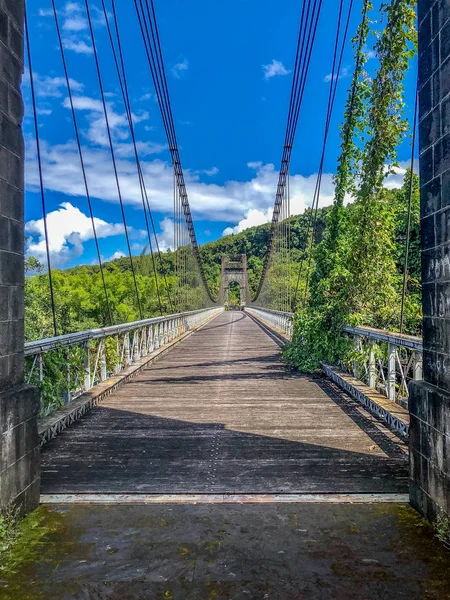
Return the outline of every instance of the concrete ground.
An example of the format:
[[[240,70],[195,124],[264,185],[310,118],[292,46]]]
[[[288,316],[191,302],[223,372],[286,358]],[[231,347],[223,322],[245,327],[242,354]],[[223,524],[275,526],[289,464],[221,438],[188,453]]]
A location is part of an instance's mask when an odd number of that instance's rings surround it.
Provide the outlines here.
[[[450,554],[434,536],[430,527],[407,505],[393,504],[270,503],[262,504],[55,505],[42,506],[23,522],[21,538],[0,573],[0,600],[129,600],[162,599],[197,600],[245,599],[270,600],[399,600],[450,599]]]

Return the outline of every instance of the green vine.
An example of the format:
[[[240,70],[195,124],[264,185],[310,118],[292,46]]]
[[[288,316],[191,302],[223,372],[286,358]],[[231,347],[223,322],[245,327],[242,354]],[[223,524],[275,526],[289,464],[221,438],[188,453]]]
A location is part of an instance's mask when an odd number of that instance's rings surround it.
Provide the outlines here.
[[[355,50],[355,70],[346,106],[342,135],[341,151],[335,179],[335,198],[323,240],[314,252],[315,266],[311,279],[310,294],[305,305],[295,315],[293,340],[285,352],[286,362],[302,370],[312,371],[318,368],[321,361],[335,363],[339,360],[351,362],[352,344],[342,332],[342,326],[360,324],[396,328],[400,305],[400,284],[397,237],[401,235],[399,222],[404,216],[399,209],[404,203],[398,192],[383,188],[385,179],[396,165],[396,149],[407,132],[408,124],[404,116],[404,91],[403,82],[409,63],[416,50],[415,0],[395,0],[381,5],[381,20],[387,22],[374,47],[379,66],[375,78],[371,79],[365,70],[369,55],[365,49],[370,31],[369,13],[373,4],[367,0],[363,6],[363,18],[353,42]],[[354,202],[345,208],[344,203],[347,196],[353,196]]]
[[[368,138],[362,156],[360,174],[361,184],[357,193],[351,226],[353,233],[349,255],[349,268],[352,274],[348,297],[351,309],[358,321],[386,327],[395,326],[398,312],[398,297],[395,276],[394,238],[395,218],[389,195],[383,186],[386,177],[397,166],[397,148],[408,129],[408,123],[404,116],[404,89],[403,82],[410,60],[414,56],[416,43],[415,16],[415,0],[395,0],[381,5],[382,18],[386,18],[386,26],[374,47],[380,66],[371,86],[369,109],[367,119]]]

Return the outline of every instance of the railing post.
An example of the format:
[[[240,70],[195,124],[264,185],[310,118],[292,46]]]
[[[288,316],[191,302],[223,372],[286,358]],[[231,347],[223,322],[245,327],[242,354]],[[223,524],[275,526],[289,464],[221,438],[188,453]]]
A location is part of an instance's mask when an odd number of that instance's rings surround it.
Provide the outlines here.
[[[369,346],[368,369],[368,384],[371,388],[375,388],[376,384],[376,370],[375,349],[375,345],[373,341],[369,341]]]
[[[147,347],[147,329],[144,327],[141,332],[141,356],[147,356],[148,352]]]
[[[91,385],[90,359],[89,341],[87,341],[83,344],[84,356],[84,375],[85,373],[84,384],[85,390],[90,390],[92,386]]]
[[[421,381],[423,378],[422,353],[419,351],[414,351],[413,356],[413,380],[417,381]]]
[[[130,337],[129,332],[127,332],[124,337],[124,362],[125,366],[127,366],[131,363],[130,356]]]
[[[354,339],[354,343],[356,352],[357,351],[361,349],[362,345],[362,341],[360,336],[355,334]],[[352,364],[353,374],[355,378],[359,379],[359,367],[358,363],[355,359]]]
[[[133,349],[132,362],[137,362],[140,358],[140,346],[139,348],[140,339],[139,330],[135,330],[134,334],[133,335]]]
[[[118,334],[116,337],[116,344],[118,361],[116,364],[115,369],[115,373],[119,373],[122,367],[121,360],[121,359],[120,338]]]
[[[391,400],[395,401],[396,397],[396,346],[392,343],[388,341],[388,365],[387,392],[387,397]]]
[[[66,351],[64,352],[66,360],[66,367],[67,365],[66,374],[67,390],[64,391],[63,396],[63,404],[66,405],[70,402],[71,398],[70,383],[70,364],[69,357],[70,349],[66,349]]]
[[[101,342],[102,346],[101,346],[100,367],[101,381],[103,381],[107,379],[107,369],[106,352],[106,348],[105,339],[102,339]]]

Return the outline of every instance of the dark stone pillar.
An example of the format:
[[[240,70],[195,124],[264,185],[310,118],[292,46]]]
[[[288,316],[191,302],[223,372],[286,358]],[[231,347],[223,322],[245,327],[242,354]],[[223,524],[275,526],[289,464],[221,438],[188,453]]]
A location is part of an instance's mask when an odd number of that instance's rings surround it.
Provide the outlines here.
[[[424,352],[424,382],[414,384],[411,389],[410,404],[411,421],[410,436],[411,475],[410,480],[411,503],[432,522],[439,515],[450,515],[450,0],[418,0],[419,38],[419,126],[421,201]]]
[[[23,40],[24,0],[0,0],[0,508],[15,502],[25,512],[34,509],[39,501],[40,456],[37,423],[39,408],[39,397],[36,389],[24,384],[24,240],[23,219],[24,197],[24,152],[21,126],[23,115],[23,108],[20,87],[23,70]]]

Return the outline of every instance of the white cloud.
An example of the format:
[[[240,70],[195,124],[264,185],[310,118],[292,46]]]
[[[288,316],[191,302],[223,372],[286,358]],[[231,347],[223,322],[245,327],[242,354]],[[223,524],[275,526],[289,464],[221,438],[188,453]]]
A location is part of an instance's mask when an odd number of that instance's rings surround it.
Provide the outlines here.
[[[249,176],[242,181],[230,180],[217,185],[206,178],[216,173],[216,167],[202,171],[184,170],[192,212],[195,220],[222,221],[231,224],[228,230],[241,231],[247,227],[270,220],[278,178],[278,172],[273,165],[254,161],[248,164]],[[118,193],[109,150],[99,132],[104,126],[102,110],[98,100],[84,96],[76,96],[77,108],[86,112],[88,123],[86,134],[94,145],[82,148],[91,197],[113,204],[118,204]],[[86,197],[80,165],[77,146],[73,140],[52,147],[42,138],[41,147],[45,186],[47,190],[64,194],[68,197]],[[171,215],[173,208],[173,172],[170,160],[162,160],[150,155],[164,150],[164,146],[150,142],[140,142],[141,164],[151,207],[156,212]],[[114,129],[118,173],[124,203],[142,211],[142,198],[131,143],[127,138],[126,117],[115,111],[113,105],[107,105]],[[317,175],[313,174],[308,176],[291,174],[291,214],[300,214],[312,203]],[[39,181],[34,140],[27,139],[26,172],[27,190],[36,192],[39,188]],[[331,205],[334,195],[332,173],[324,173],[319,206]],[[173,224],[168,217],[162,221],[160,239],[163,250],[173,246]],[[402,185],[406,163],[402,163],[397,173],[387,178],[386,187],[398,187]]]
[[[82,31],[88,29],[88,23],[86,19],[78,15],[74,15],[73,17],[68,16],[64,21],[62,29],[66,31],[77,32]]]
[[[159,247],[162,252],[164,252],[168,249],[174,249],[174,221],[166,216],[159,224],[162,231],[157,235]]]
[[[201,181],[198,173],[186,170],[185,175],[192,212],[197,219],[238,223],[252,208],[266,213],[273,205],[278,178],[278,174],[273,165],[253,162],[248,165],[252,174],[247,181],[227,181],[221,185],[214,183]],[[51,146],[42,139],[41,149],[46,189],[72,196],[85,196],[85,192],[77,148],[74,142]],[[83,153],[91,196],[112,203],[118,203],[117,189],[109,149],[101,147],[84,149]],[[148,196],[153,210],[170,214],[173,208],[173,171],[170,162],[149,158],[141,160]],[[141,208],[142,200],[134,159],[125,152],[118,152],[117,166],[124,203]],[[315,185],[315,176],[293,175],[291,179],[292,210],[294,214],[301,212],[311,203]],[[35,144],[30,139],[27,145],[26,164],[27,189],[34,191],[39,189],[39,179],[36,165]],[[331,174],[323,174],[321,201],[328,202],[332,200],[333,191]],[[128,148],[128,143],[121,142],[115,146]]]
[[[370,49],[366,46],[364,46],[363,51],[367,56],[368,61],[377,57],[377,55],[374,49]]]
[[[219,169],[215,166],[210,169],[207,169],[203,171],[207,176],[212,176],[216,175],[219,171]]]
[[[247,211],[245,217],[234,227],[229,227],[224,230],[222,235],[227,235],[236,234],[241,232],[251,227],[258,226],[270,222],[272,216],[273,210],[271,208],[264,212],[256,209],[251,209]]]
[[[81,2],[68,1],[62,9],[58,10],[61,27],[63,34],[63,45],[65,49],[80,54],[89,55],[93,53],[85,5]],[[98,7],[94,5],[90,7],[93,25],[100,27],[105,25],[104,12]],[[53,17],[53,10],[46,10],[41,9],[38,14],[42,17]]]
[[[317,173],[308,177],[293,175],[290,179],[291,203],[291,215],[301,214],[312,205],[317,181]],[[223,235],[237,234],[251,227],[271,222],[273,211],[271,204],[267,209],[249,209],[244,212],[244,216],[235,227],[228,227],[223,231]],[[275,186],[278,179],[278,173],[274,171],[272,165],[263,165],[259,163],[249,163],[249,166],[257,170],[257,181],[254,181],[255,188],[265,193],[267,192],[266,186],[262,184],[263,179],[269,177],[271,172],[274,178],[271,184],[271,201],[273,205]],[[387,189],[397,189],[403,186],[405,174],[410,167],[410,161],[400,161],[398,167],[393,168],[394,173],[387,176],[384,185]],[[320,208],[331,205],[334,199],[334,191],[333,174],[325,173],[322,177],[319,205]],[[419,160],[415,160],[413,172],[418,173]],[[353,200],[348,195],[345,202],[347,204]]]
[[[107,258],[105,262],[112,261],[126,256],[124,252],[120,251],[115,251],[108,259]]]
[[[61,98],[67,91],[67,85],[65,77],[60,77],[42,76],[38,73],[34,72],[33,77],[35,87],[36,95],[43,98]],[[82,92],[84,85],[76,80],[69,78],[69,82],[72,90],[72,92]],[[23,85],[30,86],[30,75],[27,68],[24,73],[23,81]]]
[[[327,83],[331,82],[333,80],[346,78],[350,76],[350,68],[348,67],[343,67],[338,75],[330,73],[324,77],[323,81]]]
[[[180,79],[185,71],[187,71],[189,67],[189,62],[185,59],[181,62],[176,64],[171,68],[172,74],[173,74],[175,78]]]
[[[64,46],[66,50],[70,50],[78,54],[84,54],[89,55],[93,53],[93,49],[89,42],[82,40],[70,38],[66,38],[64,42]]]
[[[271,63],[262,66],[264,74],[264,78],[267,79],[277,76],[282,76],[287,75],[291,72],[286,69],[282,62],[277,60],[273,59]]]
[[[52,263],[59,267],[70,259],[81,255],[83,251],[83,243],[93,239],[93,231],[90,217],[82,213],[80,209],[67,202],[63,202],[58,209],[48,213],[47,220],[48,237]],[[46,245],[43,219],[28,221],[25,226],[25,231],[28,237],[27,252],[37,258],[42,262],[46,263]],[[101,219],[94,217],[96,231],[98,239],[123,234],[124,228],[122,224],[114,223],[109,223]]]
[[[407,171],[411,167],[410,161],[400,161],[399,166],[392,169],[393,173],[389,174],[386,179],[384,183],[384,187],[388,189],[398,189],[403,185],[405,176]],[[419,174],[419,160],[415,158],[413,167],[414,173]]]
[[[97,99],[85,96],[74,96],[72,100],[75,109],[81,111],[85,111],[87,119],[89,124],[88,129],[84,132],[86,136],[92,144],[105,147],[109,147],[109,141],[104,113],[103,103]],[[114,104],[111,102],[106,102],[106,107],[110,129],[114,140],[124,142],[130,138],[129,123],[126,113],[119,113],[114,110]],[[143,156],[162,152],[165,148],[165,145],[148,142],[137,142],[139,152]],[[126,144],[120,144],[117,149],[117,154],[124,157],[134,155],[134,149],[131,142]],[[138,115],[132,112],[132,119],[134,125],[149,118],[145,111]],[[70,109],[70,103],[69,98],[65,98],[63,105],[65,108]]]

